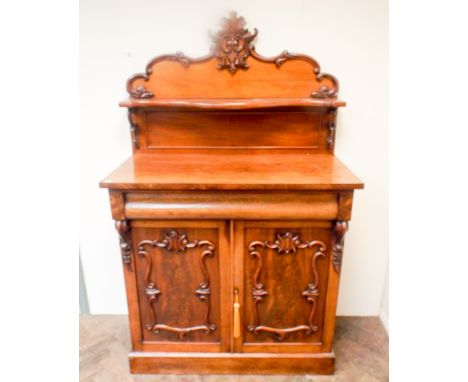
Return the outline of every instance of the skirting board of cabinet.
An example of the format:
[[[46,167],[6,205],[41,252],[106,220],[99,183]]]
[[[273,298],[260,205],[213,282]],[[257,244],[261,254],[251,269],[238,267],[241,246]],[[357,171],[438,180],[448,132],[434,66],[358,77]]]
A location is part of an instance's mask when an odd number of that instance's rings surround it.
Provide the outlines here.
[[[272,354],[260,353],[179,353],[156,352],[130,352],[129,359],[131,372],[137,374],[264,374],[332,374],[334,370],[335,356],[334,352],[317,354],[295,353]]]

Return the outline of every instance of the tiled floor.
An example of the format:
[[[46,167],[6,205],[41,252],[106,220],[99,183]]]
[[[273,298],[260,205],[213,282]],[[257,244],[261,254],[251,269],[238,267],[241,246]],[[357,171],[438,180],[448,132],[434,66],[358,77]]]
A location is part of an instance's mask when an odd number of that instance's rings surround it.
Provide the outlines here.
[[[388,337],[379,319],[372,317],[338,317],[335,337],[336,369],[335,376],[314,376],[308,375],[286,376],[254,376],[246,375],[242,376],[234,375],[227,376],[211,375],[130,375],[128,368],[128,361],[127,357],[130,346],[127,316],[80,316],[80,382],[177,382],[267,382],[367,382],[388,381]]]

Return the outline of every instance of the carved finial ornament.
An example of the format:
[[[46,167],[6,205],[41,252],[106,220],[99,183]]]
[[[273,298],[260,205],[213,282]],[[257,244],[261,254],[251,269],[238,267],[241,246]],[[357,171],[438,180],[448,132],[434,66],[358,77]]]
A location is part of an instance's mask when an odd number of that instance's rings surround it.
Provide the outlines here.
[[[236,13],[232,12],[229,18],[224,18],[222,28],[213,38],[215,45],[215,56],[218,61],[218,69],[228,69],[231,74],[235,73],[239,69],[246,69],[249,67],[246,61],[247,58],[250,54],[250,44],[255,38],[258,32],[255,28],[253,33],[244,28],[246,23],[243,17],[238,17]]]

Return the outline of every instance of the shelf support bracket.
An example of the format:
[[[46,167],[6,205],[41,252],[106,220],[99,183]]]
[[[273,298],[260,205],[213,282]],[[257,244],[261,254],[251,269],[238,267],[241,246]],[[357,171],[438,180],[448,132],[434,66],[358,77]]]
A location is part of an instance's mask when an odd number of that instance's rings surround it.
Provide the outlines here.
[[[138,125],[134,120],[135,108],[128,108],[128,119],[130,124],[130,128],[132,143],[135,149],[139,149],[138,136],[137,138],[138,130]]]

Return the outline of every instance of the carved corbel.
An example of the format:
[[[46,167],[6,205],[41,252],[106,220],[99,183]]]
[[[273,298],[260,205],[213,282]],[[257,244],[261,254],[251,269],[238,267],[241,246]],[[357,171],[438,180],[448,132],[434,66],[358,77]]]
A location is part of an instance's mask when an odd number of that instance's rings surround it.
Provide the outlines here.
[[[132,270],[131,263],[132,263],[131,258],[132,249],[131,248],[130,227],[127,220],[115,220],[115,226],[117,231],[119,235],[121,254],[123,263],[127,266],[128,270]]]
[[[136,149],[140,148],[139,147],[137,136],[138,132],[138,124],[134,121],[134,117],[135,109],[133,108],[128,108],[128,118],[130,125],[130,129],[132,142],[135,148]]]
[[[334,232],[335,234],[332,255],[333,253],[333,265],[336,272],[340,273],[343,254],[344,240],[345,233],[348,229],[348,221],[338,221],[335,223]]]
[[[329,110],[328,132],[327,143],[327,148],[331,151],[333,151],[335,142],[336,128],[336,119],[337,111],[335,108]]]

